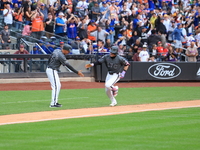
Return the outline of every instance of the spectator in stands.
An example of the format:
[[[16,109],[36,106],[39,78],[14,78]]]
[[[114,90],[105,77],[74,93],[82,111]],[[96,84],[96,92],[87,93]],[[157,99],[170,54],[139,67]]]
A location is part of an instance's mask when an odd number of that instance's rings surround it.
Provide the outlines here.
[[[142,48],[140,46],[137,50],[136,54],[135,52],[132,58],[133,61],[140,61],[139,55],[142,50]]]
[[[195,44],[195,41],[192,41],[190,45],[187,49],[185,53],[188,58],[187,57],[189,63],[190,62],[196,62],[197,61],[196,57],[198,56],[198,52],[197,47]]]
[[[169,50],[167,54],[166,53],[165,61],[177,61],[177,54],[171,45],[169,47],[168,45],[168,50]]]
[[[47,19],[48,15],[48,9],[47,4],[41,3],[40,6],[40,12],[43,14],[44,18],[43,16],[43,21],[45,21]]]
[[[113,45],[114,41],[114,36],[115,32],[114,27],[115,23],[114,20],[110,19],[107,19],[105,23],[105,25],[106,29],[105,27],[106,31],[110,34],[107,36],[107,39],[110,39],[110,41]]]
[[[169,27],[168,34],[167,42],[168,41],[170,43],[174,42],[173,41],[173,39],[172,35],[174,34],[172,34],[175,28],[175,21],[171,21],[171,23]]]
[[[22,38],[25,38],[23,39],[28,40],[30,36],[32,31],[31,32],[32,25],[31,27],[32,23],[30,22],[29,24],[25,25],[22,31]]]
[[[106,48],[110,50],[112,46],[110,39],[106,39],[105,48]]]
[[[136,41],[139,37],[137,31],[133,31],[133,33],[132,37],[128,40],[127,45],[131,47],[133,46]]]
[[[147,43],[150,50],[150,53],[153,45],[159,43],[157,42],[161,41],[161,39],[160,34],[159,36],[156,32],[156,30],[152,30],[151,33],[152,33],[148,38]]]
[[[103,41],[105,44],[105,40],[108,34],[109,36],[109,34],[106,30],[102,29],[102,26],[104,25],[100,24],[99,25],[97,28],[97,31],[93,31],[95,32],[90,33],[90,35],[95,37],[97,41],[98,39],[99,41],[99,39]]]
[[[150,55],[155,57],[157,59],[158,52],[157,51],[157,46],[158,45],[154,44],[153,43],[152,48],[150,51]]]
[[[48,16],[46,20],[45,21],[45,29],[47,38],[51,38],[49,37],[53,36],[54,30],[55,21],[51,13],[48,13]]]
[[[184,37],[181,30],[182,26],[181,22],[180,24],[179,22],[177,25],[177,29],[176,27],[172,34],[173,41],[176,49],[176,51],[178,54],[178,58],[180,61],[180,55],[182,51],[182,47],[181,36]]]
[[[97,30],[97,26],[94,20],[91,20],[89,24],[88,25],[87,29],[88,33],[88,39],[89,39],[93,42],[97,41],[96,40],[95,36],[92,36],[89,34]]]
[[[89,3],[86,2],[86,0],[81,0],[77,3],[76,7],[77,11],[79,17],[84,17],[86,14],[88,7]]]
[[[75,40],[75,39],[77,36],[77,29],[78,21],[78,17],[74,15],[70,15],[72,16],[67,20],[67,37],[70,39]]]
[[[133,53],[137,53],[138,48],[142,48],[143,47],[143,43],[141,42],[140,38],[138,38],[135,43],[134,43],[132,47],[133,49]]]
[[[26,6],[25,8],[24,6],[24,15],[25,25],[29,25],[27,24],[31,23],[31,17],[34,15],[35,11],[33,11],[32,13],[31,8],[30,6]]]
[[[43,16],[44,18],[43,12],[42,14],[39,8],[38,8],[34,11],[34,15],[31,17],[32,23],[32,31],[31,35],[33,38],[40,39],[43,34],[44,29]]]
[[[160,59],[160,61],[163,61],[166,56],[167,55],[168,49],[163,47],[162,44],[161,40],[160,42],[159,40],[157,48],[158,55]]]
[[[24,11],[24,7],[19,7],[21,8],[17,8],[15,12],[13,14],[15,22],[16,20],[15,25],[16,29],[20,31],[22,27],[23,19]]]
[[[124,56],[124,52],[126,48],[126,47],[127,46],[122,43],[121,42],[118,46],[118,53],[120,56]]]
[[[81,23],[77,26],[78,28],[78,35],[81,40],[89,38],[88,37],[88,35],[87,30],[88,26],[86,22],[86,18],[85,17],[80,19]]]
[[[99,6],[98,2],[94,2],[94,5],[91,9],[91,19],[97,21],[97,17],[101,15]]]
[[[13,22],[13,13],[14,13],[11,7],[10,8],[10,4],[6,4],[5,7],[4,11],[3,9],[4,20],[4,24],[7,24],[9,28],[10,29],[11,29]]]
[[[107,50],[104,46],[104,41],[99,39],[97,43],[97,47],[94,47],[94,52],[101,54],[108,53],[108,48]]]
[[[107,19],[109,18],[108,7],[109,7],[106,0],[102,2],[102,6],[100,6],[100,9],[101,17],[105,17],[103,18]]]
[[[64,31],[66,23],[65,23],[63,19],[62,19],[64,15],[63,12],[60,12],[58,15],[57,19],[56,17],[55,26],[55,34],[59,35],[60,36],[64,36],[65,35]]]
[[[149,30],[150,32],[151,26],[147,27],[149,26],[144,26],[142,27],[141,28],[141,33],[140,31],[138,35],[139,35],[140,38],[141,36],[141,41],[142,43],[146,43],[147,45],[149,35],[148,34]],[[138,29],[140,30],[139,27]]]
[[[148,62],[149,60],[149,53],[147,51],[147,45],[143,45],[142,51],[139,53],[139,61],[144,62]]]
[[[4,27],[4,29],[0,31],[0,40],[2,45],[2,49],[9,49],[9,44],[11,43],[10,34],[9,28],[7,24],[5,24]]]
[[[163,19],[161,15],[159,16],[158,17],[156,21],[157,21],[156,28],[158,33],[159,31],[164,34],[168,33],[167,32],[167,29],[163,23],[164,23],[164,17]]]
[[[15,72],[19,72],[24,70],[24,65],[25,64],[21,63],[21,61],[17,62],[15,64]],[[30,53],[26,50],[25,49],[23,44],[21,44],[19,50],[18,50],[13,54],[28,54]],[[16,58],[13,60],[23,60],[23,58]]]

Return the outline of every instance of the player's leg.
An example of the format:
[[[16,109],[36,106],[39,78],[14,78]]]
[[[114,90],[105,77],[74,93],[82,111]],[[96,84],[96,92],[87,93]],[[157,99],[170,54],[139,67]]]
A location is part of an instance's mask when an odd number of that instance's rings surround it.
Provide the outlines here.
[[[52,92],[51,104],[49,105],[53,106],[57,104],[58,102],[58,98],[61,86],[60,80],[58,75],[57,71],[50,68],[47,68],[46,72],[49,80],[51,84]]]
[[[109,105],[114,106],[117,104],[117,102],[113,94],[113,92],[114,84],[118,82],[120,78],[119,74],[115,74],[117,73],[111,75],[108,73],[106,77],[105,86],[106,93],[110,100],[111,100],[111,104]]]

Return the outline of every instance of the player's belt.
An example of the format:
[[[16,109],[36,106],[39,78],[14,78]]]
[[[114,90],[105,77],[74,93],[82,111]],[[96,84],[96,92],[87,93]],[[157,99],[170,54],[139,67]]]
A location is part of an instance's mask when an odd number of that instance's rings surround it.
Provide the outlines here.
[[[49,68],[53,70],[56,70],[50,67],[46,67]]]

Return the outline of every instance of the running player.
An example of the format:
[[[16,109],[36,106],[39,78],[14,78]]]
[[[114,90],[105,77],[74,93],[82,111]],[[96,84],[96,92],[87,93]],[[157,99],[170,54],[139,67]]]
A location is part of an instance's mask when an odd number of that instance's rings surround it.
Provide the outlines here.
[[[106,93],[109,98],[111,101],[111,102],[110,106],[114,106],[117,105],[117,102],[115,98],[117,96],[118,90],[118,86],[114,86],[120,79],[124,77],[127,70],[129,66],[130,65],[126,59],[121,56],[118,55],[118,47],[116,46],[112,46],[110,53],[110,54],[105,55],[96,62],[94,63],[84,65],[86,66],[84,67],[89,68],[95,65],[98,65],[102,63],[105,63],[107,68],[108,68],[108,72],[106,78],[105,85]],[[123,68],[123,72],[122,70]]]
[[[50,105],[50,107],[61,107],[62,105],[58,103],[58,98],[61,86],[60,80],[58,75],[58,71],[61,65],[65,66],[75,73],[82,77],[84,76],[81,71],[78,71],[73,68],[68,62],[65,56],[65,55],[69,54],[72,48],[70,45],[66,44],[67,45],[64,45],[62,49],[58,49],[54,50],[50,57],[48,61],[48,65],[46,71],[46,73],[51,84],[52,92],[52,97]]]

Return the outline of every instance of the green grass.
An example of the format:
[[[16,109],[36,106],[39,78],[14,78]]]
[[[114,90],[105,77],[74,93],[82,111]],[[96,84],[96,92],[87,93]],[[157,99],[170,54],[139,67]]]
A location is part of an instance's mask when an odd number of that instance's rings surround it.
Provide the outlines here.
[[[196,150],[200,148],[200,108],[189,108],[185,109],[182,109],[146,112],[118,115],[97,117],[69,119],[63,120],[39,122],[35,123],[29,123],[8,125],[0,126],[0,149],[3,150],[135,150]]]
[[[147,87],[143,88],[120,88],[119,93],[117,97],[118,105],[127,105],[136,104],[153,103],[162,102],[179,101],[192,100],[196,100],[200,98],[200,87]],[[0,91],[0,115],[21,113],[32,112],[44,111],[48,111],[55,110],[49,107],[50,100],[51,96],[51,92],[52,91],[48,90],[36,91]],[[102,87],[101,89],[68,89],[66,90],[62,89],[60,93],[59,99],[59,103],[63,104],[63,107],[55,109],[58,110],[61,109],[89,108],[92,107],[102,107],[110,105],[110,101],[106,95],[105,91]]]

